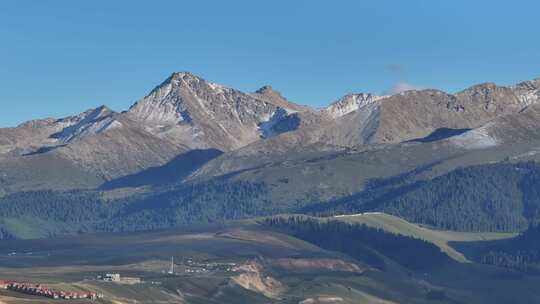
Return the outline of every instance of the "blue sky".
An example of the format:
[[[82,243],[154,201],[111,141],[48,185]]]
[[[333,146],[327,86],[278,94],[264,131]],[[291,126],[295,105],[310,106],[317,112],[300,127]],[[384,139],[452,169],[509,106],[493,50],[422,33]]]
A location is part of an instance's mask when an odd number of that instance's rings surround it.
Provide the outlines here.
[[[295,102],[322,107],[348,92],[372,92],[378,94],[388,91],[397,84],[435,88],[454,92],[476,83],[491,81],[504,85],[540,77],[540,40],[538,34],[539,1],[458,0],[296,1],[207,1],[137,1],[105,0],[79,1],[1,0],[0,8],[0,126],[12,126],[26,120],[45,117],[61,117],[103,104],[118,110],[124,110],[175,71],[190,71],[207,79],[246,91],[253,91],[268,83]]]

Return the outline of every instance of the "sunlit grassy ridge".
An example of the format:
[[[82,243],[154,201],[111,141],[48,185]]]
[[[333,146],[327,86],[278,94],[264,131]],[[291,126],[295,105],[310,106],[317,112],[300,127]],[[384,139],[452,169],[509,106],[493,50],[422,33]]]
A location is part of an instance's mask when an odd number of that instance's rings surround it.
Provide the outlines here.
[[[340,215],[332,217],[308,217],[314,219],[318,219],[322,221],[335,220],[358,224],[363,224],[389,232],[426,240],[436,245],[449,256],[455,260],[461,262],[469,262],[462,253],[450,246],[449,242],[454,241],[467,242],[489,240],[495,240],[509,238],[516,236],[518,234],[511,233],[475,232],[462,232],[439,230],[424,226],[412,223],[398,217],[378,212],[370,212],[366,213],[349,215]],[[289,215],[278,215],[281,217],[286,217]],[[254,221],[245,221],[247,223]]]

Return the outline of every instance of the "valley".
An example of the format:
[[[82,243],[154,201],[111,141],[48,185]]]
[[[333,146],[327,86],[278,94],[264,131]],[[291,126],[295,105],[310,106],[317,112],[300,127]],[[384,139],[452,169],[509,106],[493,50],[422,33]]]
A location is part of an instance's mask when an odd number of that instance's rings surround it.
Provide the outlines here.
[[[189,72],[175,72],[125,111],[117,113],[104,105],[69,117],[34,120],[0,131],[0,280],[48,290],[82,294],[102,294],[104,298],[68,300],[74,303],[379,303],[510,303],[518,294],[525,303],[540,301],[540,293],[530,286],[540,283],[535,227],[540,219],[540,165],[538,123],[540,104],[539,79],[508,86],[483,83],[452,94],[436,90],[412,90],[382,96],[366,93],[347,94],[321,109],[298,105],[267,85],[253,92],[245,92],[208,81]],[[58,301],[15,289],[0,289],[0,303],[53,303]],[[125,280],[102,280],[117,273]]]
[[[4,241],[0,253],[0,274],[2,279],[43,284],[51,288],[103,293],[105,298],[96,300],[100,303],[243,303],[248,299],[252,303],[327,303],[325,299],[338,299],[335,303],[402,303],[405,299],[417,303],[466,303],[476,300],[504,303],[512,294],[493,292],[487,286],[502,284],[514,286],[513,292],[520,293],[530,284],[536,284],[540,278],[526,275],[519,280],[505,277],[505,270],[475,264],[458,262],[451,259],[440,265],[420,271],[412,270],[383,255],[384,251],[378,253],[384,261],[384,271],[360,258],[352,259],[338,251],[329,251],[289,235],[266,228],[261,219],[248,222],[233,222],[218,226],[201,226],[197,228],[136,233],[118,233],[90,234],[72,238]],[[353,221],[367,222],[390,232],[397,224],[408,227],[418,227],[382,214],[366,214]],[[425,229],[424,235],[447,235],[446,240],[484,240],[504,238],[511,235],[465,233],[455,234]],[[143,282],[134,285],[99,281],[97,277],[106,273],[118,273],[122,276],[139,277]],[[44,303],[44,299],[23,296],[9,291],[0,290],[0,301],[7,303],[19,303],[17,299],[25,298],[25,303]],[[175,275],[167,274],[171,257],[175,257]],[[466,286],[472,282],[479,287],[474,291],[468,290]],[[533,300],[540,296],[527,291],[526,296]],[[414,231],[409,236],[423,237]],[[461,281],[466,274],[468,281]]]

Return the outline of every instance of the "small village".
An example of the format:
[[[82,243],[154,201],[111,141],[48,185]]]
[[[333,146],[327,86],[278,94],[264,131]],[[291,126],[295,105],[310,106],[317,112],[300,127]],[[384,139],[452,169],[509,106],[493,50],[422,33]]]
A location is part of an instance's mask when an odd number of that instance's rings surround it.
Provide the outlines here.
[[[84,299],[93,300],[104,299],[104,294],[95,292],[77,292],[50,288],[42,284],[26,282],[20,282],[9,280],[0,280],[0,289],[7,290],[23,294],[61,300],[77,300]],[[216,272],[238,272],[237,263],[226,263],[199,261],[189,258],[182,261],[180,269],[176,269],[173,256],[171,257],[168,269],[162,272],[169,276],[188,275],[192,275]],[[119,273],[107,273],[96,276],[93,280],[104,282],[129,285],[139,284],[144,282],[138,277],[124,276]],[[151,284],[161,284],[161,282],[149,282]]]
[[[197,262],[190,258],[183,262],[184,270],[185,273],[197,273],[220,272],[233,272],[237,271],[237,263],[230,263],[208,262]]]
[[[111,282],[123,284],[127,284],[131,285],[134,284],[138,284],[142,282],[140,278],[138,277],[130,277],[122,276],[118,273],[106,273],[108,274],[98,276],[97,279],[106,282]]]
[[[45,297],[53,299],[75,300],[76,299],[86,299],[95,300],[103,298],[103,294],[99,293],[91,292],[75,292],[56,290],[50,289],[40,284],[25,283],[9,281],[0,280],[0,288],[9,290],[14,291],[25,294]]]

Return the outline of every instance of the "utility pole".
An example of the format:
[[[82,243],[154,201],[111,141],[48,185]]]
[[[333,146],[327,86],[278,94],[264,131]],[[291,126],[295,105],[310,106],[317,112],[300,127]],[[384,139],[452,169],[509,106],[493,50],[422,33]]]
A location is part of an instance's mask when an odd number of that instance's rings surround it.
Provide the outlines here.
[[[174,257],[171,257],[171,262],[170,267],[168,273],[169,274],[173,275],[174,273]]]

